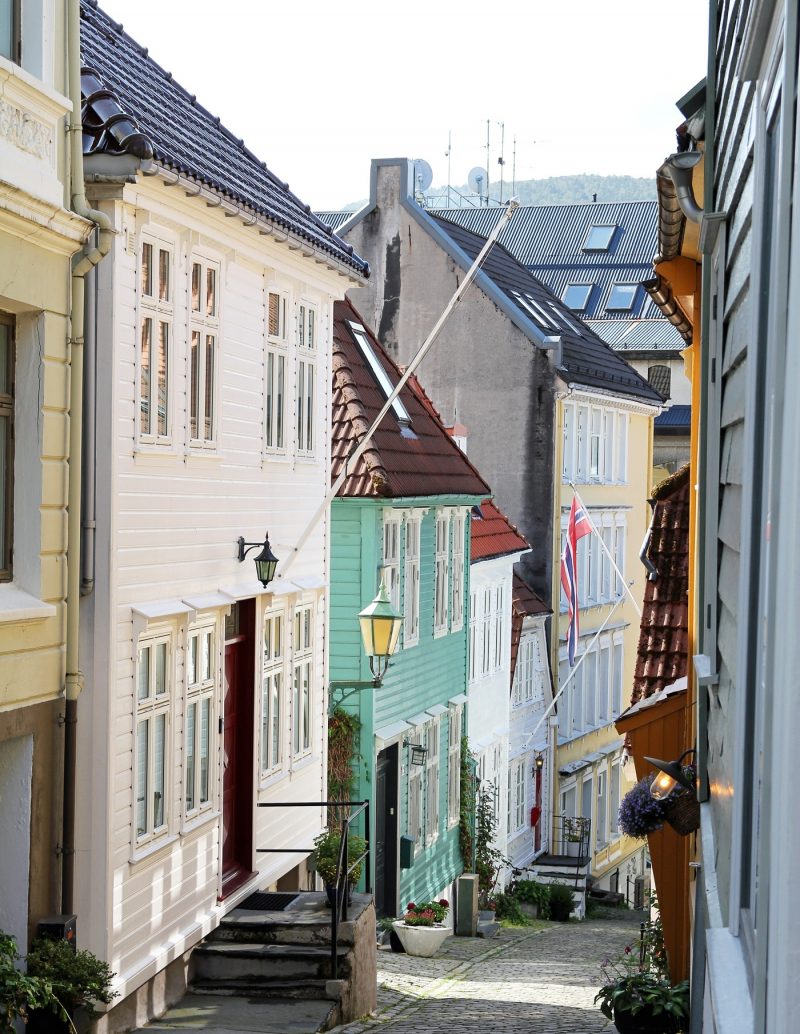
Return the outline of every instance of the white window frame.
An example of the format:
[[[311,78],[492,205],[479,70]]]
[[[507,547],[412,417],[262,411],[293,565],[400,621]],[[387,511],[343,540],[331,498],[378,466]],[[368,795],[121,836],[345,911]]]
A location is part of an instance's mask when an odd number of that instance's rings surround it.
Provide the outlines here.
[[[468,678],[470,685],[476,681],[478,668],[477,658],[478,650],[478,595],[477,590],[472,589],[470,593],[469,645],[469,671]]]
[[[493,596],[491,587],[484,587],[482,595],[483,597],[481,613],[481,663],[480,676],[487,676],[491,670],[491,630],[492,600]]]
[[[451,829],[458,824],[460,815],[460,779],[461,757],[462,709],[460,705],[451,705],[448,718],[448,817],[447,828]]]
[[[314,701],[314,678],[315,616],[313,603],[300,603],[295,606],[293,616],[292,639],[292,738],[291,747],[293,759],[299,759],[310,754],[313,749]]]
[[[214,724],[218,698],[218,669],[217,630],[215,621],[207,621],[191,627],[187,634],[186,666],[185,673],[186,689],[184,715],[183,790],[184,819],[196,818],[213,809],[215,778],[213,759],[217,740],[214,731]],[[203,756],[203,708],[207,708],[205,718],[206,733],[205,748],[206,771],[204,780],[202,768]],[[193,761],[192,772],[189,765],[190,755]],[[195,718],[189,722],[192,710]]]
[[[410,750],[409,746],[406,764],[408,773],[408,800],[407,829],[408,835],[414,839],[414,855],[418,854],[423,850],[425,835],[423,781],[423,766],[410,763]],[[418,726],[413,729],[412,739],[413,743],[425,745],[424,740],[424,726]]]
[[[465,532],[466,522],[464,514],[453,514],[452,521],[452,563],[451,567],[452,575],[451,631],[456,632],[462,629],[464,620],[465,566]]]
[[[390,510],[386,510],[383,515],[382,538],[382,563],[380,573],[380,577],[385,586],[395,612],[400,612],[401,596],[400,569],[401,553],[402,518],[400,513]]]
[[[627,705],[623,698],[624,676],[624,638],[622,632],[615,632],[612,638],[612,648],[611,663],[612,669],[611,684],[611,710],[612,718],[616,718]]]
[[[132,827],[133,843],[136,849],[168,835],[171,816],[172,732],[173,692],[174,682],[174,640],[171,632],[152,633],[139,637],[134,679],[134,765]],[[161,814],[159,823],[154,789],[158,780],[154,730],[160,718],[164,718],[163,747],[160,778]],[[164,693],[156,693],[158,671],[157,652],[164,647]],[[143,798],[144,802],[143,825],[139,825],[141,811],[138,797],[142,778],[142,768],[144,772]],[[143,728],[147,728],[144,762],[140,755]],[[147,688],[147,696],[141,696],[142,678]]]
[[[611,719],[611,686],[612,672],[611,668],[612,660],[610,636],[600,637],[597,667],[597,693],[596,697],[598,726],[605,726]]]
[[[563,446],[562,469],[562,481],[566,483],[577,480],[575,468],[576,432],[576,421],[577,417],[575,403],[565,403],[563,405]]]
[[[450,587],[449,582],[449,540],[450,524],[449,513],[437,513],[435,519],[435,556],[434,589],[434,637],[440,637],[447,634],[448,628]]]
[[[508,770],[508,781],[507,790],[508,794],[507,811],[508,832],[509,836],[516,836],[525,828],[526,796],[526,765],[527,755],[512,760]]]
[[[292,427],[287,420],[287,400],[292,389],[290,365],[288,322],[289,296],[287,291],[275,285],[269,285],[266,293],[264,383],[264,449],[266,455],[283,457],[288,455],[288,442]],[[277,322],[273,331],[272,320],[272,298],[277,299]],[[282,371],[282,386],[279,391],[281,367]]]
[[[587,474],[590,481],[600,482],[603,478],[603,462],[602,431],[602,410],[598,407],[591,407],[589,418],[589,442]]]
[[[584,689],[584,729],[588,730],[596,728],[598,724],[597,711],[597,681],[598,663],[597,644],[595,643],[589,651],[586,660],[582,666],[585,672]]]
[[[190,449],[217,449],[218,415],[220,351],[220,306],[221,268],[220,263],[201,254],[191,254],[189,262],[188,291],[189,329],[187,352],[187,432]],[[194,308],[194,287],[195,267],[200,269],[198,308]],[[214,278],[213,310],[209,312],[208,284],[209,276]],[[195,368],[193,361],[195,334],[198,339],[197,363]],[[192,408],[196,403],[195,434],[192,433]],[[213,345],[209,363],[209,341]]]
[[[319,323],[316,306],[302,299],[298,306],[297,323],[298,327],[297,338],[295,416],[295,442],[298,458],[314,458],[316,451],[317,391],[318,387],[317,364],[317,340]]]
[[[504,587],[502,583],[495,586],[493,594],[494,603],[492,617],[493,630],[492,641],[492,661],[491,672],[497,672],[502,670],[505,654],[505,594]]]
[[[403,537],[405,550],[404,563],[403,609],[404,617],[403,645],[405,649],[419,644],[420,609],[420,555],[421,533],[421,517],[411,514],[406,517]]]
[[[439,837],[440,817],[439,813],[440,763],[440,722],[437,716],[424,726],[425,737],[424,744],[427,749],[425,756],[425,841],[426,847],[432,845]]]
[[[272,607],[265,612],[262,624],[261,649],[261,713],[259,755],[261,781],[267,779],[284,769],[286,755],[285,732],[285,715],[287,699],[289,647],[286,607]],[[274,745],[277,734],[277,751]]]
[[[596,798],[595,805],[595,844],[597,849],[605,847],[609,840],[608,833],[608,772],[600,768],[597,772],[595,794]]]
[[[150,230],[140,235],[137,257],[137,289],[138,313],[136,347],[136,422],[138,442],[148,445],[168,446],[172,444],[174,358],[175,340],[175,246],[173,241]],[[164,428],[159,430],[159,379],[157,373],[160,329],[166,327],[166,349],[164,399]],[[143,391],[144,362],[143,357],[143,343],[148,320],[150,325],[148,365],[148,387]],[[168,285],[165,299],[161,297],[161,254],[168,256]],[[150,247],[150,293],[145,289],[143,256],[145,247]],[[146,404],[149,425],[146,429],[143,419],[143,408]]]
[[[628,479],[627,473],[628,455],[627,445],[629,417],[628,413],[620,411],[617,415],[615,433],[615,458],[614,481],[620,484],[628,484]]]
[[[609,842],[618,839],[620,835],[619,824],[619,810],[621,799],[621,764],[619,759],[615,759],[610,765],[609,788]]]

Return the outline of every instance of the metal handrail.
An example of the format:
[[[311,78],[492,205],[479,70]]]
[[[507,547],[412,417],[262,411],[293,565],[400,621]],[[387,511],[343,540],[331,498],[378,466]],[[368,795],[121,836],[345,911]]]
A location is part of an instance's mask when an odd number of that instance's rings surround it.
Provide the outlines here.
[[[339,923],[347,920],[348,881],[352,872],[363,862],[365,874],[365,893],[371,893],[370,836],[370,810],[369,800],[359,801],[264,802],[257,802],[257,807],[344,807],[355,809],[342,819],[339,850],[337,860],[334,902],[332,906],[331,929],[331,978],[336,980],[338,972],[338,941]],[[349,836],[351,823],[363,812],[365,813],[365,851],[348,866],[349,852]],[[258,848],[256,853],[310,853],[316,850],[312,847],[291,849],[283,848]]]

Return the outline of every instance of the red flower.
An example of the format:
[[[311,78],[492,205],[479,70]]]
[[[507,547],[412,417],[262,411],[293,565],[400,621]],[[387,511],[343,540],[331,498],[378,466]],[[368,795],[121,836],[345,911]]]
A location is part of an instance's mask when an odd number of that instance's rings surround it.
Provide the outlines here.
[[[415,903],[410,901],[407,905],[407,909],[410,911],[414,911],[417,907]]]
[[[439,900],[439,905],[444,908],[449,908],[449,902],[444,898]]]
[[[625,954],[630,954],[632,950],[630,946],[626,946],[624,950],[625,952]]]

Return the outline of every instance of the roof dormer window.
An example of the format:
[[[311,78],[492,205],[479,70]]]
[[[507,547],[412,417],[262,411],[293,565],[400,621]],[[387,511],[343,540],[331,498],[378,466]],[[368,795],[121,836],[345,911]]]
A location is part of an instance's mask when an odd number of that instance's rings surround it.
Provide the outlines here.
[[[582,312],[586,310],[593,284],[568,284],[563,294],[562,299],[565,304],[572,310]]]
[[[630,311],[634,305],[638,288],[638,283],[617,283],[612,286],[606,308],[607,310],[622,311]]]
[[[369,341],[364,327],[360,324],[351,321],[347,321],[353,337],[384,395],[388,399],[394,388],[382,364],[373,350]],[[403,432],[411,431],[411,419],[399,396],[392,402],[392,408]]]
[[[584,251],[608,251],[617,228],[616,225],[598,225],[590,227],[583,248]]]

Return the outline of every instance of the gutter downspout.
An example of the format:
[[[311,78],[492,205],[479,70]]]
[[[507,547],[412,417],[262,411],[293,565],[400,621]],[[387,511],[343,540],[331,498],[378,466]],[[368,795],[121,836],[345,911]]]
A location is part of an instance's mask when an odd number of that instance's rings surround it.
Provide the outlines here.
[[[98,229],[97,245],[90,242],[73,258],[70,351],[70,413],[67,556],[65,721],[61,909],[63,913],[72,913],[74,902],[75,800],[78,698],[83,688],[84,678],[79,666],[79,638],[83,399],[85,306],[85,276],[110,251],[114,234],[112,223],[104,213],[89,207],[86,200],[83,172],[80,58],[80,0],[68,0],[67,57],[69,96],[73,106],[68,128],[71,207],[77,214],[94,223]]]

